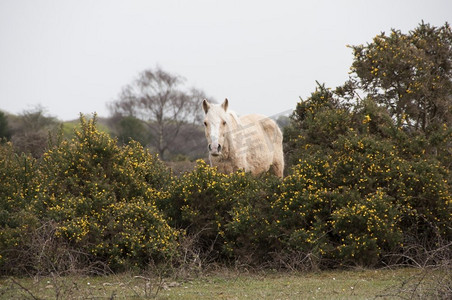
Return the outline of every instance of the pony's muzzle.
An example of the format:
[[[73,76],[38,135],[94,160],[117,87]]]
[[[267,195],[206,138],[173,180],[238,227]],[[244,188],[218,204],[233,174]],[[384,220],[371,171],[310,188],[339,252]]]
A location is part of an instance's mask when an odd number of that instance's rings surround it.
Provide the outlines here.
[[[212,144],[209,144],[208,147],[209,150],[211,155],[215,156],[219,156],[221,152],[221,146],[222,145],[218,144],[217,147],[212,148]]]

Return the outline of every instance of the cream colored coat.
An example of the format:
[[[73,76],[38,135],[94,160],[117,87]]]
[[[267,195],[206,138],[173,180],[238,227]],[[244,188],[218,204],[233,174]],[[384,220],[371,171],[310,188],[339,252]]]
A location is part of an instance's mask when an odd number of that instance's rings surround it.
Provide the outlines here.
[[[217,167],[220,172],[226,173],[230,173],[240,169],[256,175],[269,171],[280,177],[283,177],[284,163],[282,140],[282,134],[277,124],[266,116],[255,114],[246,115],[239,118],[236,114],[228,109],[228,101],[226,98],[222,105],[209,104],[206,99],[203,102],[203,109],[205,113],[205,118],[204,123],[206,136],[208,144],[210,164]]]

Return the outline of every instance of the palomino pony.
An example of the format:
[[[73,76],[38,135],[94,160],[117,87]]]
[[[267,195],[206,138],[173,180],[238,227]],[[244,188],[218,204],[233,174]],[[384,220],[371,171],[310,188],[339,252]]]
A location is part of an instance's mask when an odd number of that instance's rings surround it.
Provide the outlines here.
[[[251,172],[254,176],[270,170],[274,174],[283,178],[284,161],[282,143],[282,134],[277,124],[272,120],[262,115],[252,114],[239,117],[233,112],[228,109],[228,98],[221,105],[211,104],[205,99],[202,104],[205,115],[204,126],[205,124],[205,132],[208,143],[209,157],[211,166],[216,166],[219,171],[225,173],[230,173],[240,169]]]

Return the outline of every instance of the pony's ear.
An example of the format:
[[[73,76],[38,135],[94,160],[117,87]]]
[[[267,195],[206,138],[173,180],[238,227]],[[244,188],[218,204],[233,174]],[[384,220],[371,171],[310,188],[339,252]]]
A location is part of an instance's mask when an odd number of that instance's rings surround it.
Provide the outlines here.
[[[208,99],[204,99],[202,103],[202,106],[205,113],[207,114],[208,111],[210,107],[210,105],[207,100]]]
[[[221,107],[225,110],[223,111],[227,111],[228,107],[228,100],[226,97],[224,101],[221,105]]]

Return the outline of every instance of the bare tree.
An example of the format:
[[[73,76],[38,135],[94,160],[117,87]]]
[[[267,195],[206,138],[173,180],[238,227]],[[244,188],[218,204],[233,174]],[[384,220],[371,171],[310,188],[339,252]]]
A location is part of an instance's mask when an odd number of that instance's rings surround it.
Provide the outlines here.
[[[140,73],[137,79],[123,88],[117,100],[111,103],[109,107],[113,115],[132,116],[141,120],[148,126],[151,137],[149,146],[154,148],[159,154],[161,158],[165,158],[167,152],[171,152],[175,146],[176,139],[181,132],[182,126],[194,126],[201,123],[202,114],[199,108],[202,100],[206,97],[202,91],[194,88],[184,90],[183,86],[185,79],[180,76],[171,74],[157,67],[155,70],[148,69]]]
[[[11,131],[10,127],[8,123],[8,118],[6,114],[2,111],[0,109],[0,143],[5,140],[9,140],[11,136]]]
[[[30,153],[34,157],[40,157],[45,151],[48,145],[49,134],[55,135],[58,129],[60,122],[55,117],[47,115],[45,108],[39,105],[29,110],[26,110],[18,116],[11,117],[9,118],[11,130],[11,140],[18,152]]]

